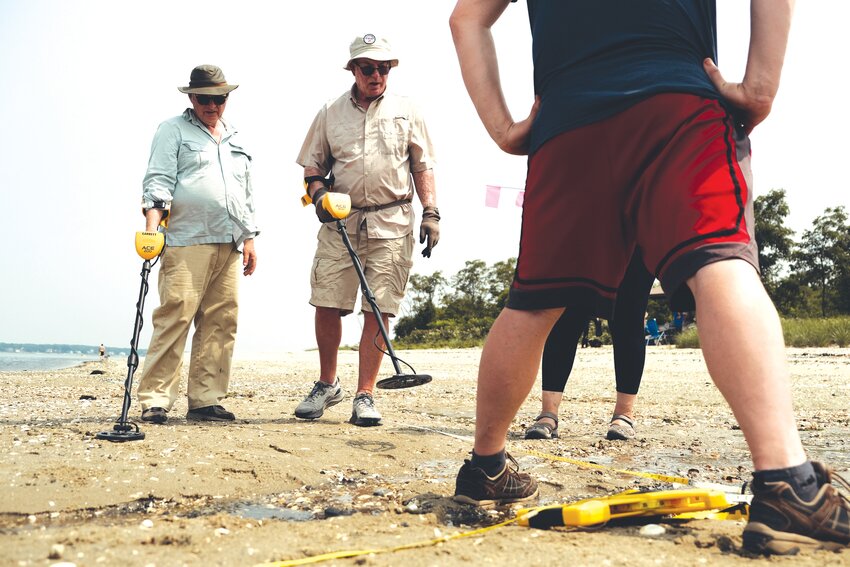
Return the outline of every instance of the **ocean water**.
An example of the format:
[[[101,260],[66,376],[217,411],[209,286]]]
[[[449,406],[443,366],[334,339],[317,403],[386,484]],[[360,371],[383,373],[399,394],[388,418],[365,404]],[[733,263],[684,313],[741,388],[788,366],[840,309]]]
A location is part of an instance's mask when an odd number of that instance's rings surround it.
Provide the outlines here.
[[[84,362],[98,360],[100,356],[96,355],[63,353],[46,353],[12,352],[0,351],[0,371],[37,371],[54,370],[76,366]]]

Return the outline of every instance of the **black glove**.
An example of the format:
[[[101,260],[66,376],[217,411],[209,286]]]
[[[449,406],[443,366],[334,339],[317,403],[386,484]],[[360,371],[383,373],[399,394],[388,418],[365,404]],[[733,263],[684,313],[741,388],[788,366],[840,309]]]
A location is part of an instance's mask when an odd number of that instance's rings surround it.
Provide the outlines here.
[[[440,215],[437,207],[425,207],[422,216],[419,239],[420,244],[425,242],[427,237],[427,245],[422,251],[423,257],[430,257],[432,248],[436,246],[439,240],[439,227]]]
[[[326,188],[322,187],[313,194],[312,201],[315,206],[315,212],[320,222],[325,223],[332,222],[336,220],[324,207],[323,199],[328,192]]]

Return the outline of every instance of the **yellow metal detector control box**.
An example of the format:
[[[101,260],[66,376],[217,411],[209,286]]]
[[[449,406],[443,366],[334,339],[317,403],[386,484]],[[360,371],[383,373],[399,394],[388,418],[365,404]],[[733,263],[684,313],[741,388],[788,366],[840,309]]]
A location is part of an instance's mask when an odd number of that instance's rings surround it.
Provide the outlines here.
[[[158,256],[161,252],[164,246],[165,240],[164,234],[160,232],[136,232],[135,239],[135,245],[138,255],[145,260],[150,260]]]
[[[322,201],[323,208],[330,213],[333,218],[338,219],[344,219],[350,214],[351,208],[351,200],[350,196],[346,194],[329,192]]]
[[[331,192],[327,192],[322,202],[322,207],[335,219],[344,219],[350,214],[351,208],[351,197],[347,194]],[[306,206],[312,203],[312,199],[307,194],[301,197],[302,206]]]
[[[616,519],[641,516],[664,516],[728,508],[729,504],[723,492],[703,489],[687,489],[683,490],[653,491],[651,492],[629,491],[606,497],[585,500],[570,504],[521,509],[517,511],[518,525],[544,529],[557,526],[579,527],[597,525]]]

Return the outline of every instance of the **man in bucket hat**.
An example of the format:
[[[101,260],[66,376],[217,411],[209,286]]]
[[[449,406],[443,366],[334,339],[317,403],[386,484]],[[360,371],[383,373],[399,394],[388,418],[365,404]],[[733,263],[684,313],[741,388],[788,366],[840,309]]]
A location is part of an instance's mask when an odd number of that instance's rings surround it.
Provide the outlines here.
[[[195,326],[188,380],[188,419],[203,421],[233,421],[235,416],[220,405],[227,393],[237,323],[238,300],[238,265],[246,277],[256,269],[254,207],[250,174],[251,156],[242,145],[233,126],[222,118],[230,93],[239,86],[228,84],[221,69],[213,65],[201,65],[192,69],[189,86],[177,88],[188,95],[192,106],[179,115],[160,124],[153,141],[148,167],[143,183],[142,206],[145,214],[147,231],[156,231],[165,218],[167,226],[167,245],[162,254],[158,284],[161,303],[152,316],[154,329],[138,389],[143,421],[160,424],[166,422],[177,396],[184,349],[191,324]]]
[[[330,190],[351,195],[352,212],[346,222],[348,234],[362,262],[367,281],[388,328],[388,317],[397,314],[412,264],[414,219],[412,200],[414,189],[423,208],[419,237],[420,243],[427,243],[422,253],[428,258],[439,239],[439,213],[437,208],[433,170],[434,154],[431,140],[419,109],[410,99],[387,92],[388,74],[399,63],[388,41],[373,34],[365,34],[352,40],[345,68],[353,74],[354,84],[349,90],[320,109],[309,130],[296,162],[304,168],[306,191],[314,203],[319,203]],[[337,353],[341,339],[341,317],[353,312],[359,287],[359,278],[334,224],[320,226],[317,249],[311,272],[311,303],[315,308],[315,328],[320,360],[320,376],[307,396],[296,408],[295,415],[306,420],[320,418],[325,409],[342,401],[344,394],[337,376]],[[360,343],[358,380],[350,422],[359,426],[379,425],[382,416],[374,406],[373,391],[383,354],[384,345],[376,318],[370,314],[365,317]],[[315,210],[323,224],[334,219],[324,218],[321,205]],[[370,306],[362,300],[362,309],[369,312]]]

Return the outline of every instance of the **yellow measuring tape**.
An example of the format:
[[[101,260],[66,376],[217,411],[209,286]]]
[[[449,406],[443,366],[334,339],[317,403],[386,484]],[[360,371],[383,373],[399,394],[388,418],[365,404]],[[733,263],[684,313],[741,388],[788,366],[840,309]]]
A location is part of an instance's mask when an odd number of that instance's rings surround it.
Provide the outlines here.
[[[520,509],[516,513],[519,525],[542,529],[558,526],[583,527],[598,525],[614,520],[642,516],[678,516],[684,514],[726,509],[730,506],[723,492],[706,489],[682,489],[680,490],[648,491],[631,490],[604,497],[590,498],[569,504]]]
[[[475,530],[445,536],[433,539],[381,549],[353,550],[335,552],[299,559],[260,564],[254,567],[292,567],[322,562],[327,560],[347,558],[366,555],[387,553],[435,545],[452,540],[474,536],[517,522],[519,518],[514,518],[503,522]]]
[[[449,541],[479,535],[514,523],[534,527],[547,527],[555,525],[583,526],[601,523],[615,518],[636,515],[640,509],[645,513],[652,510],[654,516],[676,514],[677,518],[745,519],[746,515],[728,508],[729,504],[722,492],[703,490],[684,491],[644,492],[630,491],[605,497],[584,500],[568,505],[544,506],[519,510],[515,518],[483,528],[418,542],[380,549],[350,550],[329,553],[298,559],[259,564],[254,567],[293,567],[323,562],[329,560],[388,553],[430,546]],[[690,484],[690,479],[683,477],[619,469],[593,463],[530,450],[520,450],[515,452],[554,461],[566,462],[585,468],[602,469],[622,474],[678,484]],[[733,506],[737,510],[741,506]],[[557,518],[550,517],[553,513]]]
[[[556,461],[566,462],[586,468],[602,469],[622,474],[652,479],[664,482],[680,484],[690,484],[690,479],[683,477],[644,472],[618,469],[585,461],[578,460],[549,454],[535,451],[526,450],[524,451],[517,451],[529,455]]]

